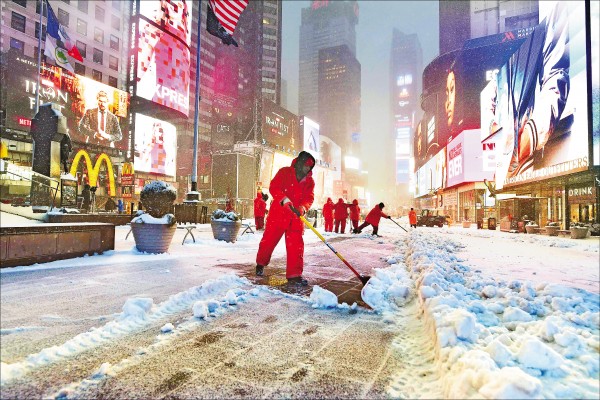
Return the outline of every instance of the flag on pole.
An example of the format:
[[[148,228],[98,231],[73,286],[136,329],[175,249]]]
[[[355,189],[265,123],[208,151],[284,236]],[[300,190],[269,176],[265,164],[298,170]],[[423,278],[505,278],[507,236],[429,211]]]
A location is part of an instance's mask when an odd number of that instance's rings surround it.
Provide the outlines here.
[[[221,39],[224,44],[238,46],[237,42],[233,38],[233,32],[234,32],[240,16],[248,4],[248,0],[210,0],[208,5],[207,18],[207,31],[211,34]]]
[[[75,72],[66,55],[70,56],[83,63],[83,59],[77,48],[68,35],[64,26],[60,24],[48,2],[46,0],[47,12],[47,25],[45,47],[44,54],[55,62],[59,66],[65,68],[71,72]]]

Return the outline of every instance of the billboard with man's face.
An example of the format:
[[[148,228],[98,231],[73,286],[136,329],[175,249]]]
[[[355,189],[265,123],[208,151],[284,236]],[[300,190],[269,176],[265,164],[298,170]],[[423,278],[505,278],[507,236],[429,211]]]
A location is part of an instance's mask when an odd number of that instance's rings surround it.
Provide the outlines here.
[[[133,45],[130,63],[131,80],[135,82],[132,94],[180,112],[189,117],[190,53],[192,2],[183,0],[153,0],[139,2],[139,19],[131,25],[135,32],[137,46]]]
[[[129,95],[123,91],[83,76],[72,74],[62,68],[42,63],[40,78],[40,104],[51,102],[58,108],[66,119],[71,140],[77,143],[117,148],[123,150],[128,150],[130,137],[126,121],[129,110]],[[13,129],[28,131],[35,112],[35,103],[37,80],[37,62],[30,58],[9,51],[6,55],[9,72],[5,85],[7,99],[6,104],[6,126]]]
[[[177,142],[176,126],[161,120],[138,113],[135,114],[135,128],[136,132],[135,139],[134,164],[135,170],[151,173],[173,176],[176,176],[176,164]]]
[[[490,104],[495,104],[494,119],[485,125],[492,128],[491,137],[496,146],[497,164],[495,180],[497,188],[515,186],[520,184],[567,174],[588,169],[590,164],[588,149],[588,101],[586,59],[585,2],[556,2],[547,17],[535,30],[528,39],[499,72],[496,81],[496,96],[489,99]]]

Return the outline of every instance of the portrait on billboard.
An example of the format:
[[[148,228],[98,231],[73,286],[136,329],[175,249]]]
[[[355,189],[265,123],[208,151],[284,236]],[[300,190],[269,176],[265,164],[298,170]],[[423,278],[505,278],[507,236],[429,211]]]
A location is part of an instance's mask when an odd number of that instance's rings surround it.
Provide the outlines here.
[[[140,6],[140,14],[156,24],[163,30],[174,35],[189,46],[191,43],[191,27],[192,21],[191,12],[192,2],[189,0],[144,0],[139,2]]]
[[[114,148],[116,143],[122,139],[122,134],[119,122],[116,115],[109,111],[108,106],[109,102],[108,95],[103,89],[96,94],[97,106],[86,110],[78,125],[79,132],[86,137],[86,143],[96,143]]]
[[[496,118],[493,122],[499,122],[502,133],[496,141],[501,152],[496,178],[498,187],[585,170],[589,166],[588,149],[587,92],[584,3],[557,2],[545,20],[540,24],[501,70],[497,78],[496,101]],[[496,129],[492,123],[490,127]]]
[[[176,143],[177,139],[175,126],[169,123],[138,113],[135,118],[135,126],[136,130],[135,141],[134,162],[135,170],[140,171],[165,175],[175,176],[176,170],[176,153],[177,147]]]
[[[187,44],[147,21],[140,19],[139,24],[137,79],[136,94],[141,97],[180,112],[187,116],[189,115],[190,52]]]

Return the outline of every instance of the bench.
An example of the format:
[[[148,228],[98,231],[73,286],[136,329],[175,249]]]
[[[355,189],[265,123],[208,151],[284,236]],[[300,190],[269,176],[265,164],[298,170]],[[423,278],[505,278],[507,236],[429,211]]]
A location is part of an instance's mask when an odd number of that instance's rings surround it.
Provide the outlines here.
[[[187,231],[183,238],[182,245],[184,244],[186,239],[188,235],[191,235],[192,238],[194,243],[195,243],[195,238],[192,231],[196,228],[196,225],[188,225],[190,226],[184,225],[186,226],[177,226],[177,229],[186,229]]]
[[[570,236],[571,233],[570,230],[558,230],[558,235],[561,236]]]
[[[254,225],[250,223],[245,223],[247,224],[242,224],[243,229],[244,228],[240,235],[241,236],[245,234],[246,233],[250,233],[254,234],[255,233],[253,229],[251,228],[255,228],[255,225]]]

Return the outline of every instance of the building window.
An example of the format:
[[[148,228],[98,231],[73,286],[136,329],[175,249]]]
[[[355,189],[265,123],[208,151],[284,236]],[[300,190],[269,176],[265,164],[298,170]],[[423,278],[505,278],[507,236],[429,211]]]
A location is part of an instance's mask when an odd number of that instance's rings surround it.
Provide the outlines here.
[[[103,64],[103,53],[101,50],[94,48],[93,51],[93,62],[100,64]]]
[[[63,2],[67,4],[70,4],[70,0],[60,0]]]
[[[113,56],[109,56],[109,68],[114,69],[112,70],[118,71],[118,58]]]
[[[27,1],[25,0],[13,0],[13,2],[23,7],[26,7],[27,5]]]
[[[57,15],[59,23],[64,26],[67,27],[69,26],[69,13],[59,8],[58,9],[58,15]]]
[[[36,1],[36,13],[39,14],[40,12],[40,2],[38,1]],[[45,2],[41,2],[44,4],[43,11],[43,16],[46,17],[47,17],[47,8],[45,4]]]
[[[88,12],[88,6],[89,4],[87,0],[78,0],[78,10],[87,14]]]
[[[77,32],[82,35],[85,36],[87,36],[87,23],[84,21],[78,18],[77,23]]]
[[[75,63],[75,67],[74,70],[76,74],[81,75],[85,75],[85,71],[86,69],[84,65],[79,63]]]
[[[115,87],[115,88],[118,87],[118,79],[116,77],[110,76],[109,75],[108,81],[110,86]]]
[[[113,0],[112,2],[112,6],[114,10],[119,11],[121,10],[121,1],[117,0]]]
[[[39,38],[39,26],[40,26],[39,22],[36,22],[35,25],[35,38]],[[42,25],[42,40],[43,42],[46,38],[46,25]]]
[[[101,82],[102,80],[102,73],[99,71],[93,69],[92,72],[92,76],[94,80]]]
[[[20,54],[23,54],[24,52],[24,42],[17,39],[11,37],[10,42],[10,48],[13,49],[17,50]]]
[[[111,17],[111,24],[112,28],[116,30],[120,30],[120,22],[121,24],[120,18],[117,17],[113,15]]]
[[[101,29],[96,27],[94,30],[94,39],[95,41],[103,44],[104,42],[104,31]]]
[[[119,50],[119,38],[114,35],[111,34],[110,37],[110,48],[114,50]]]
[[[101,21],[103,22],[105,17],[105,13],[104,9],[98,6],[96,6],[95,9],[95,16],[96,20]]]
[[[86,57],[87,55],[87,45],[84,43],[78,40],[76,42],[76,46],[78,49],[82,57]]]
[[[525,28],[533,27],[537,25],[538,21],[538,13],[528,13],[530,14],[516,15],[518,16],[509,17],[505,19],[505,31],[510,31]]]
[[[11,27],[19,31],[24,32],[25,32],[26,22],[26,17],[22,15],[15,12],[12,12],[11,25]]]

